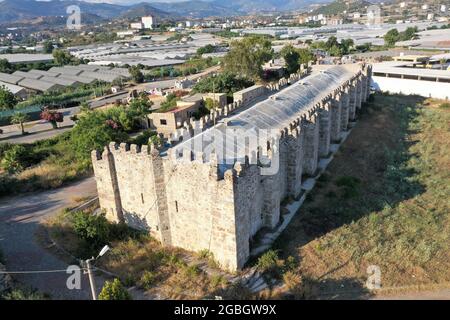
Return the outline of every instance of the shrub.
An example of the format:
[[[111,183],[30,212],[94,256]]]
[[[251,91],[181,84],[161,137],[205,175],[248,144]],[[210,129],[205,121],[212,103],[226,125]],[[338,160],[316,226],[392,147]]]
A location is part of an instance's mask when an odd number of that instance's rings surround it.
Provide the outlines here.
[[[450,103],[446,102],[441,104],[440,104],[439,108],[442,109],[450,109]]]
[[[58,128],[57,127],[57,123],[62,123],[64,119],[64,117],[62,113],[61,112],[53,111],[52,111],[48,109],[44,109],[44,110],[40,115],[41,119],[44,120],[45,120],[51,123],[54,129]]]
[[[153,284],[154,284],[156,279],[156,275],[152,272],[148,271],[145,271],[141,277],[141,278],[139,282],[140,286],[146,290],[149,290]]]
[[[11,148],[4,152],[1,162],[2,168],[12,174],[22,171],[26,166],[27,150],[24,146],[20,145],[15,145],[11,147]]]
[[[201,270],[199,266],[194,264],[195,265],[192,265],[184,267],[183,271],[185,276],[189,278],[194,278],[200,274],[201,272]]]
[[[15,288],[2,293],[0,293],[0,300],[44,300],[49,298],[47,295],[40,293],[35,290],[29,289],[25,289]]]
[[[344,177],[339,177],[336,181],[336,185],[338,186],[345,187],[349,187],[353,188],[359,185],[360,181],[359,179],[354,177],[348,176],[342,176]]]
[[[269,272],[275,270],[278,266],[278,252],[274,250],[269,250],[260,257],[259,258],[257,262],[257,269],[262,272]]]
[[[122,284],[119,279],[115,278],[111,283],[110,281],[106,281],[104,286],[98,298],[100,300],[132,300],[132,296]]]
[[[94,255],[105,245],[116,240],[121,240],[136,234],[126,225],[121,223],[121,224],[110,223],[104,215],[94,215],[87,212],[79,211],[71,214],[70,219],[74,232],[81,241],[80,249],[79,255],[88,256]]]

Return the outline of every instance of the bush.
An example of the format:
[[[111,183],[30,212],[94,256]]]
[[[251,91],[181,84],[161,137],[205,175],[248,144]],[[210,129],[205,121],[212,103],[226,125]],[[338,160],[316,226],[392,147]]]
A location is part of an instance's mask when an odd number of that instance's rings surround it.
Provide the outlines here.
[[[46,295],[40,293],[35,290],[27,289],[19,289],[15,288],[17,289],[12,289],[0,294],[0,300],[16,300],[14,301],[21,300],[45,300],[50,298]]]
[[[7,171],[11,174],[17,173],[23,170],[26,166],[27,150],[24,146],[20,145],[15,145],[11,147],[11,148],[4,152],[1,162],[2,168]]]
[[[100,300],[132,300],[132,296],[122,284],[119,279],[115,278],[111,283],[110,281],[106,281],[104,286],[98,298]]]
[[[266,272],[270,272],[274,270],[278,267],[278,252],[274,250],[269,250],[260,257],[259,258],[257,262],[257,269],[262,272],[264,273]]]
[[[360,181],[359,179],[354,177],[348,176],[342,176],[344,177],[339,177],[336,181],[336,185],[338,186],[345,187],[349,187],[353,188],[359,185]]]
[[[70,221],[72,224],[73,230],[78,238],[81,240],[81,243],[78,254],[87,257],[97,254],[98,252],[104,245],[109,244],[113,241],[126,239],[127,237],[134,236],[137,232],[132,231],[128,226],[122,223],[118,224],[112,223],[109,222],[104,215],[94,215],[90,213],[81,211],[77,211],[70,215]]]
[[[141,277],[139,284],[143,289],[148,290],[150,289],[153,284],[154,284],[156,279],[156,275],[152,272],[148,271],[145,271]]]
[[[251,86],[255,83],[253,81],[243,77],[240,77],[228,72],[223,73],[215,77],[209,77],[199,81],[194,87],[193,90],[194,93],[202,93],[215,92],[226,93],[229,95],[233,94],[233,93]]]
[[[446,102],[441,104],[440,104],[439,108],[442,109],[450,109],[450,103]]]

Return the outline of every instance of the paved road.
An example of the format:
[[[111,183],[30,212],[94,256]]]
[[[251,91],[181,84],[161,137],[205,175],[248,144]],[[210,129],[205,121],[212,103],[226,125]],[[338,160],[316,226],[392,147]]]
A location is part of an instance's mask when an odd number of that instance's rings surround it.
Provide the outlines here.
[[[65,132],[69,130],[73,127],[74,123],[70,118],[73,115],[79,113],[79,107],[74,107],[72,108],[61,109],[57,110],[63,113],[64,117],[64,121],[58,124],[59,128],[60,129],[54,130],[49,122],[41,120],[26,123],[25,127],[25,131],[30,134],[23,136],[20,129],[17,125],[12,125],[1,127],[3,133],[0,137],[0,143],[31,143],[42,140],[54,137]]]
[[[91,177],[61,189],[0,199],[0,248],[3,252],[6,260],[7,271],[44,270],[66,269],[67,265],[38,244],[35,236],[40,223],[58,212],[62,209],[73,205],[73,197],[87,197],[96,195],[95,179]],[[49,273],[45,274],[14,275],[14,277],[22,283],[37,289],[42,292],[50,293],[53,299],[90,299],[90,293],[86,276],[82,276],[82,290],[68,290],[66,286],[67,275],[63,273]]]

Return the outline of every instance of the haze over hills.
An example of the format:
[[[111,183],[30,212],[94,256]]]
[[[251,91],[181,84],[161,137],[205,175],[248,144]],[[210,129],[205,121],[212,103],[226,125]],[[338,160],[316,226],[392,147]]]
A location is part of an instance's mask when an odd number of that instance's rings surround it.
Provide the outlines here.
[[[93,17],[98,16],[99,19],[109,19],[117,17],[121,17],[132,18],[150,14],[161,18],[182,16],[187,17],[229,16],[260,12],[294,10],[304,8],[313,3],[330,2],[329,0],[203,0],[175,1],[163,2],[162,0],[158,1],[135,0],[131,2],[122,0],[92,0],[88,1],[70,0],[55,0],[47,1],[25,0],[0,0],[0,23],[12,22],[40,17],[63,16],[67,15],[66,8],[70,5],[78,5],[82,12],[88,13]]]

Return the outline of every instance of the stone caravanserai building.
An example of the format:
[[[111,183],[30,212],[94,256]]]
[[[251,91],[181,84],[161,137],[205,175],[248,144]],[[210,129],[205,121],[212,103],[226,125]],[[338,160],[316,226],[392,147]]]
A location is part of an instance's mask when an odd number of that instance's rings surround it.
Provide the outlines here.
[[[190,120],[170,138],[170,147],[160,150],[152,146],[141,146],[111,143],[102,153],[93,150],[92,157],[100,204],[110,221],[123,221],[133,227],[147,230],[165,245],[180,247],[192,251],[209,250],[224,269],[235,270],[242,268],[250,256],[251,242],[260,229],[275,229],[281,222],[281,203],[286,199],[298,199],[303,192],[302,178],[316,175],[320,159],[329,157],[331,144],[338,144],[356,115],[356,111],[369,96],[372,67],[365,63],[333,66],[314,66],[312,74],[302,77],[304,73],[292,76],[266,88],[267,92],[256,102],[245,106],[238,104],[229,105],[197,121]],[[230,157],[229,153],[208,149],[208,142],[216,132],[224,133],[227,128],[251,130],[270,130],[273,134],[262,144],[258,145],[258,152],[249,152],[246,146],[243,156]],[[270,174],[263,174],[262,158],[272,160],[277,156],[278,169]],[[201,149],[191,149],[199,141]],[[245,148],[233,143],[233,149]]]

